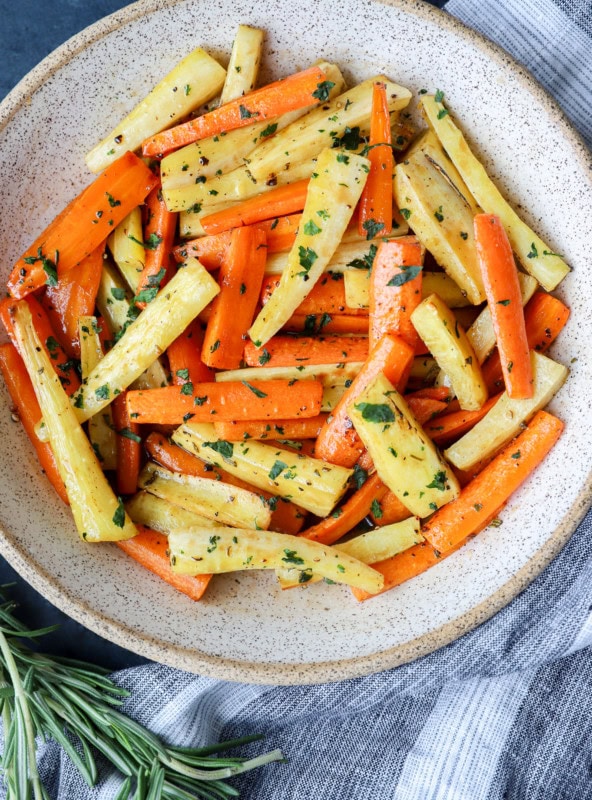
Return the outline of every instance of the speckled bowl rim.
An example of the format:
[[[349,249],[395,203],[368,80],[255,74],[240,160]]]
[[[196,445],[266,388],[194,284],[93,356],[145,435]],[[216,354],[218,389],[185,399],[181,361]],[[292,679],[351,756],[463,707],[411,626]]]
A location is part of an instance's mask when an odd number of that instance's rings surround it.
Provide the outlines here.
[[[75,620],[106,639],[148,658],[177,668],[226,680],[264,684],[301,685],[353,678],[386,670],[422,657],[456,640],[493,616],[526,588],[561,551],[592,504],[592,469],[586,477],[575,500],[551,535],[522,568],[495,592],[470,610],[448,623],[405,643],[383,651],[355,658],[302,664],[269,664],[209,656],[192,649],[173,645],[135,631],[99,612],[60,586],[55,578],[32,560],[28,553],[13,540],[8,532],[0,529],[0,551],[17,572],[48,600]],[[583,140],[571,125],[556,102],[528,71],[500,47],[446,13],[419,0],[370,0],[375,4],[389,6],[424,20],[436,18],[440,26],[463,38],[486,53],[494,61],[512,67],[523,90],[534,96],[557,119],[562,134],[585,176],[589,168],[590,154]],[[4,130],[23,102],[70,59],[93,43],[122,26],[149,13],[177,5],[182,0],[139,0],[93,24],[65,42],[25,76],[0,104],[0,131]]]

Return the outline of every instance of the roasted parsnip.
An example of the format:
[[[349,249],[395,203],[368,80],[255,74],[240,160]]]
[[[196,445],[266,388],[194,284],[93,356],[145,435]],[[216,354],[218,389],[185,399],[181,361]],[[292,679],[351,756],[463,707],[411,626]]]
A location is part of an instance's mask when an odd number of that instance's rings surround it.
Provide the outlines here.
[[[138,206],[119,224],[108,239],[108,245],[114,261],[127,283],[132,292],[136,294],[138,290],[140,277],[145,263],[145,253],[141,215],[141,211]]]
[[[367,159],[354,154],[347,154],[339,149],[325,149],[319,156],[310,182],[301,224],[288,258],[288,265],[276,290],[256,318],[248,333],[257,347],[264,345],[287,321],[314,285],[329,262],[351,218],[355,206],[363,189],[369,168]]]
[[[333,545],[333,548],[350,556],[364,563],[371,565],[392,557],[414,545],[421,543],[424,539],[420,532],[420,520],[416,517],[410,517],[405,520],[371,530],[365,533],[357,535],[345,542]],[[276,571],[278,581],[283,589],[292,588],[303,584],[300,580],[300,575],[293,570],[285,567]],[[321,580],[321,576],[316,576],[313,568],[312,578],[306,583],[312,583]]]
[[[237,29],[233,43],[225,81],[220,98],[221,105],[242,96],[255,88],[259,70],[264,36],[264,30],[241,24]]]
[[[125,504],[126,511],[134,523],[141,524],[167,535],[173,530],[197,526],[215,528],[223,524],[191,511],[149,492],[142,490],[133,495]]]
[[[470,305],[470,301],[454,280],[445,273],[427,270],[422,272],[422,294],[424,298],[435,293],[451,308],[461,308]],[[344,272],[344,285],[347,305],[356,308],[367,308],[369,304],[369,271],[364,268],[361,262],[355,270],[348,267]]]
[[[116,541],[131,538],[137,534],[137,530],[126,513],[121,499],[116,497],[106,479],[90,442],[76,417],[73,407],[58,378],[34,328],[30,311],[26,301],[21,301],[16,307],[13,321],[19,352],[25,363],[45,422],[45,426],[61,477],[64,483],[77,529],[82,539],[89,542]]]
[[[519,433],[522,425],[526,422],[539,410],[543,409],[564,383],[568,374],[567,368],[544,355],[531,350],[534,385],[533,397],[529,399],[512,399],[504,392],[497,402],[480,422],[444,452],[447,459],[459,469],[466,470],[483,460],[494,454]]]
[[[114,470],[117,466],[117,442],[110,408],[106,408],[88,420],[88,436],[92,446],[104,470]],[[79,336],[81,355],[81,376],[84,381],[103,357],[103,351],[96,317],[79,317]]]
[[[217,522],[239,528],[266,529],[270,526],[271,510],[261,497],[253,492],[219,481],[170,471],[151,462],[145,466],[140,475],[138,483],[140,488],[186,510],[206,517]]]
[[[287,163],[299,163],[315,157],[325,148],[339,146],[345,133],[348,137],[348,149],[357,149],[360,141],[353,141],[355,130],[367,125],[370,118],[372,97],[372,87],[375,82],[383,82],[386,88],[390,112],[406,108],[411,98],[411,92],[381,75],[365,81],[312,111],[268,141],[263,143],[251,156],[248,163],[249,171],[255,181],[263,183],[284,170]]]
[[[328,546],[299,537],[266,531],[249,531],[230,528],[219,528],[213,531],[207,527],[173,531],[169,536],[169,544],[172,571],[184,574],[219,573],[251,569],[276,569],[289,566],[298,574],[300,582],[306,582],[314,574],[351,586],[364,587],[368,591],[379,591],[384,581],[382,574],[345,553]]]
[[[224,68],[201,48],[197,48],[176,65],[132,111],[115,128],[107,137],[87,154],[86,163],[92,172],[99,172],[126,151],[137,149],[143,140],[169,127],[214,97],[223,87],[226,75]]]
[[[349,406],[348,413],[357,432],[366,446],[380,478],[413,514],[420,517],[427,517],[434,511],[457,497],[460,490],[457,479],[414,417],[403,397],[381,373]]]
[[[188,259],[163,290],[159,292],[127,329],[124,334],[100,362],[72,399],[80,422],[85,421],[110,403],[117,394],[130,386],[166,349],[169,345],[219,292],[219,286],[201,264],[195,259]]]
[[[433,134],[428,133],[405,159],[395,169],[394,192],[398,206],[407,218],[414,232],[422,243],[434,256],[436,260],[466,294],[472,304],[478,304],[486,300],[473,235],[473,216],[480,210],[472,198],[453,165],[443,151]]]
[[[561,256],[555,253],[516,213],[507,202],[487,174],[486,170],[471,150],[461,131],[455,124],[439,98],[431,95],[424,95],[420,101],[427,121],[438,137],[443,147],[463,178],[474,198],[484,212],[494,214],[500,217],[512,246],[514,252],[523,268],[537,280],[548,291],[552,291],[571,270]]]
[[[487,399],[488,393],[478,360],[466,334],[451,311],[435,293],[422,301],[412,314],[413,325],[442,370],[446,374],[457,397],[461,408],[465,410],[479,410]]]
[[[300,506],[320,517],[328,516],[346,491],[352,471],[305,455],[277,448],[270,444],[251,440],[235,443],[216,440],[214,425],[185,423],[172,434],[173,441],[184,449],[208,463],[221,467],[226,471],[257,487],[294,501]]]

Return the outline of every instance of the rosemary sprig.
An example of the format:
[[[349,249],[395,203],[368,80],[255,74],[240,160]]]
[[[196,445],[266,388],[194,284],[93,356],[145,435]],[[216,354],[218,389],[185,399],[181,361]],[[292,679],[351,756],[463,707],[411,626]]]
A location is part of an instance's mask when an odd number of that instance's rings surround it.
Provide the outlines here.
[[[224,781],[228,778],[283,758],[281,751],[276,750],[249,760],[217,755],[221,752],[263,738],[255,735],[202,748],[186,748],[167,745],[151,732],[118,710],[128,692],[112,682],[102,668],[80,661],[43,655],[31,649],[23,640],[40,637],[56,628],[29,630],[12,614],[15,604],[7,600],[0,586],[0,710],[4,732],[4,750],[0,758],[0,765],[7,791],[7,800],[50,800],[36,769],[36,740],[52,738],[64,748],[89,787],[96,785],[99,776],[94,754],[98,751],[122,774],[123,781],[115,800],[226,800],[240,793]]]

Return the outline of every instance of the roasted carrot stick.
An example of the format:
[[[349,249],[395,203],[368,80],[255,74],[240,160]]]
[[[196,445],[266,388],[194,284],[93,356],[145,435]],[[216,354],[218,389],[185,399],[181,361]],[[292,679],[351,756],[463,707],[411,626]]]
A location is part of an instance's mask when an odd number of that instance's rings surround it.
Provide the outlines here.
[[[177,425],[191,419],[195,422],[229,421],[288,419],[317,416],[320,412],[323,389],[321,382],[311,381],[268,380],[270,381],[235,381],[188,384],[145,390],[127,391],[127,411],[136,422],[170,425]]]
[[[68,499],[64,484],[61,478],[51,447],[48,442],[42,442],[37,436],[35,427],[41,418],[41,411],[29,376],[25,366],[15,346],[9,342],[0,346],[0,368],[10,396],[25,430],[37,454],[40,464],[48,479],[62,500],[68,504]]]
[[[422,528],[422,533],[435,549],[443,553],[453,548],[475,530],[495,509],[499,508],[533,471],[545,457],[559,438],[564,426],[560,420],[544,411],[539,411],[522,433],[499,453],[462,491],[458,498],[439,509]]]
[[[264,348],[256,348],[252,342],[247,342],[244,349],[244,359],[247,366],[261,366],[260,356],[265,352],[265,366],[269,367],[282,366],[294,366],[339,363],[364,362],[368,355],[368,337],[354,336],[322,336],[312,337],[302,336],[276,335],[267,342]]]
[[[360,523],[370,512],[374,504],[379,502],[388,490],[376,474],[371,477],[341,506],[336,509],[333,514],[315,525],[301,532],[300,536],[328,545],[333,544]]]
[[[200,322],[195,319],[177,339],[168,346],[167,353],[173,384],[180,385],[188,383],[194,384],[204,382],[210,382],[214,380],[214,372],[201,360],[201,351],[204,337]]]
[[[141,463],[142,449],[142,439],[140,435],[140,426],[128,415],[125,398],[127,393],[123,392],[115,398],[111,405],[113,422],[114,427],[117,434],[117,486],[119,495],[127,495],[132,494],[137,490],[138,478]]]
[[[411,516],[411,512],[406,508],[392,491],[388,490],[378,502],[378,503],[371,508],[370,516],[377,525],[382,526],[398,522],[406,519]]]
[[[42,343],[67,394],[72,395],[80,387],[80,381],[74,361],[68,358],[56,335],[45,310],[33,295],[29,295],[25,299],[29,306],[35,329]],[[4,298],[0,303],[0,318],[12,342],[16,347],[16,339],[13,331],[12,312],[18,301],[11,298]]]
[[[532,397],[534,389],[532,370],[525,325],[519,280],[510,242],[500,219],[495,215],[481,213],[474,217],[475,242],[486,295],[497,343],[506,390],[510,398],[523,399]]]
[[[308,189],[309,179],[305,179],[273,189],[223,210],[201,217],[201,224],[207,234],[217,234],[232,228],[254,224],[303,210]]]
[[[116,225],[124,219],[135,207],[143,202],[158,180],[146,165],[130,151],[114,162],[59,215],[25,252],[16,263],[10,275],[7,286],[11,295],[19,299],[45,285],[51,286],[57,284],[57,275],[70,269],[95,250],[108,236]]]
[[[253,487],[249,484],[219,468],[205,463],[176,445],[171,443],[166,437],[159,433],[150,433],[145,442],[146,450],[153,459],[171,471],[217,480],[222,480],[238,487],[253,491]],[[266,499],[271,509],[271,518],[270,529],[294,535],[300,531],[306,517],[306,512],[295,504],[276,497],[270,493],[263,490],[257,489],[257,493]]]
[[[560,300],[545,292],[536,292],[524,309],[524,315],[528,347],[544,353],[553,342],[566,324],[570,313],[569,309]],[[499,353],[496,349],[483,365],[482,369],[485,382],[490,392],[499,392],[504,386],[502,371]]]
[[[192,576],[175,573],[171,570],[168,552],[168,540],[166,535],[157,532],[138,524],[138,535],[128,540],[117,542],[118,546],[141,565],[155,574],[179,591],[196,601],[201,599],[212,576],[207,574]]]
[[[242,441],[246,439],[290,440],[311,439],[316,438],[327,417],[327,414],[319,414],[318,416],[302,419],[276,419],[269,423],[263,422],[214,422],[217,437],[224,440],[233,441]]]
[[[447,410],[447,403],[442,401],[427,397],[415,397],[412,395],[406,398],[410,409],[419,424],[423,426],[436,416]]]
[[[429,386],[406,394],[405,398],[408,402],[413,398],[417,398],[424,397],[445,402],[449,407],[451,400],[451,392],[449,388],[445,386]]]
[[[176,230],[178,214],[168,210],[163,198],[160,184],[151,191],[146,200],[144,232],[145,264],[139,280],[138,291],[135,300],[137,307],[142,308],[155,297],[160,287],[164,286],[167,281],[172,275],[170,257]]]
[[[380,243],[374,261],[370,278],[369,338],[371,348],[386,333],[398,335],[415,350],[419,342],[419,337],[411,321],[411,315],[422,299],[422,280],[423,248],[415,236],[409,236]]]
[[[345,294],[344,282],[342,273],[327,273],[322,275],[304,300],[297,308],[295,313],[299,315],[347,315],[368,317],[368,309],[352,308],[347,305]],[[280,282],[280,275],[268,275],[263,280],[261,290],[261,302],[263,306],[268,301]]]
[[[56,286],[47,288],[42,302],[57,337],[69,357],[80,358],[80,344],[78,336],[78,317],[93,315],[103,266],[104,242],[74,268],[61,275]]]
[[[368,332],[368,316],[359,315],[341,314],[332,315],[324,313],[322,314],[294,314],[290,317],[281,330],[287,332],[310,334],[320,333],[344,335],[349,334],[366,336]]]
[[[318,67],[312,67],[249,93],[227,103],[199,117],[164,131],[144,141],[142,147],[142,155],[149,157],[162,155],[198,140],[230,131],[244,126],[276,117],[297,109],[317,104],[325,99],[327,79],[325,73]]]
[[[404,385],[413,361],[413,351],[403,340],[395,336],[385,335],[370,353],[364,365],[333,411],[331,417],[318,436],[315,449],[318,457],[332,463],[348,467],[352,467],[364,451],[364,446],[353,426],[347,412],[348,407],[379,373],[383,373],[394,386]]]
[[[458,438],[469,430],[478,422],[482,419],[499,399],[501,395],[497,394],[489,398],[480,410],[474,411],[468,411],[460,410],[449,413],[443,414],[432,420],[428,420],[424,422],[424,430],[434,443],[441,445],[451,442]]]
[[[391,131],[389,110],[385,84],[377,82],[373,87],[368,158],[370,162],[370,168],[365,186],[359,202],[359,217],[358,228],[360,235],[365,235],[368,240],[378,236],[387,236],[391,233],[393,200],[392,179],[394,160],[391,145]]]
[[[210,317],[207,324],[202,350],[202,359],[209,367],[221,369],[236,369],[240,366],[247,332],[253,321],[257,307],[266,261],[266,233],[257,227],[248,226],[232,230],[230,245],[223,259],[218,278],[221,291],[213,302]]]

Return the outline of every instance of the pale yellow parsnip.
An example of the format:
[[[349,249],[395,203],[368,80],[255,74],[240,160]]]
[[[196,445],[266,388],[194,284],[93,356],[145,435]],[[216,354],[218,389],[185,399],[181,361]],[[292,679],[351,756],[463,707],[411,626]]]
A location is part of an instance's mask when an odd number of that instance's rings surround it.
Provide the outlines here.
[[[350,219],[365,184],[369,168],[369,161],[364,157],[337,149],[326,148],[319,155],[315,169],[310,181],[301,223],[295,241],[288,258],[288,267],[283,273],[279,284],[266,304],[259,313],[248,333],[253,342],[259,347],[263,345],[284,325],[318,280],[333,255]]]
[[[45,423],[45,428],[67,493],[77,530],[83,539],[90,542],[117,541],[131,538],[137,534],[137,530],[126,513],[122,501],[116,497],[101,468],[91,445],[75,414],[74,410],[36,333],[29,308],[24,300],[17,305],[13,321],[19,351],[30,376]]]

